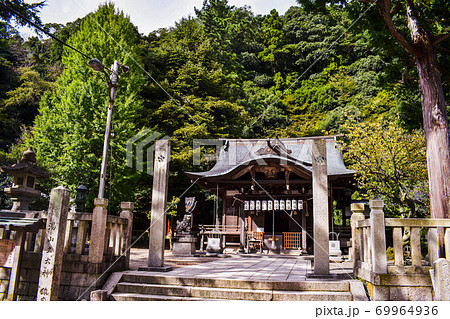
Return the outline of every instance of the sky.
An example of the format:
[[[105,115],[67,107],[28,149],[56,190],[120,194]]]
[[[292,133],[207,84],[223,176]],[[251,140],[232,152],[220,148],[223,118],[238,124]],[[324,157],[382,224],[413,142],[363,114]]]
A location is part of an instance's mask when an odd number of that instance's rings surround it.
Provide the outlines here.
[[[195,16],[194,8],[201,8],[204,0],[113,0],[117,8],[124,11],[130,18],[133,24],[137,26],[140,32],[146,35],[152,31],[166,27],[174,26],[175,22],[190,15]],[[64,24],[75,20],[97,9],[100,4],[107,0],[47,0],[46,5],[41,11],[41,18],[44,23],[59,23]],[[294,0],[229,0],[229,4],[239,7],[246,5],[251,7],[252,12],[256,14],[268,14],[274,7],[280,14],[284,14],[290,7],[298,3]],[[20,31],[24,36],[31,35],[36,35],[32,31],[22,28]],[[26,2],[30,3],[37,2],[37,0],[27,0]]]

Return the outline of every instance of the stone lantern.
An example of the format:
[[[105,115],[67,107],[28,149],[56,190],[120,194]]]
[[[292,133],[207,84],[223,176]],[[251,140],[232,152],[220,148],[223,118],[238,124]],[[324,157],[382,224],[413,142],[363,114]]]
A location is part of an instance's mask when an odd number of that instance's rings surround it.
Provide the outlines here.
[[[4,192],[8,194],[12,197],[13,203],[12,211],[17,211],[28,210],[30,202],[41,195],[41,192],[35,189],[36,181],[37,178],[43,178],[48,177],[51,175],[37,166],[36,161],[36,156],[31,147],[26,151],[24,152],[20,161],[16,165],[1,167],[0,170],[14,177],[13,182],[13,186],[9,188],[5,188]]]
[[[80,186],[76,188],[76,196],[75,200],[76,206],[75,211],[78,212],[84,212],[85,206],[87,199],[88,189],[83,182]]]

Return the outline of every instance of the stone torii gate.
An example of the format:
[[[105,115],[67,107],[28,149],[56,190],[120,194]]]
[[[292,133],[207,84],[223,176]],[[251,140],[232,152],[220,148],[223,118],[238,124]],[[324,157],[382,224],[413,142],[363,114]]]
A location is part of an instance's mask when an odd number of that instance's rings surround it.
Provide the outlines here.
[[[327,276],[330,274],[329,269],[329,219],[328,186],[326,139],[322,138],[312,139],[312,173],[313,191],[314,245],[314,272],[313,276]],[[155,146],[155,155],[154,172],[152,196],[152,209],[150,231],[149,250],[148,267],[142,267],[138,270],[153,271],[169,271],[173,268],[164,265],[164,250],[167,199],[169,168],[170,154],[170,145],[168,140],[158,140]]]

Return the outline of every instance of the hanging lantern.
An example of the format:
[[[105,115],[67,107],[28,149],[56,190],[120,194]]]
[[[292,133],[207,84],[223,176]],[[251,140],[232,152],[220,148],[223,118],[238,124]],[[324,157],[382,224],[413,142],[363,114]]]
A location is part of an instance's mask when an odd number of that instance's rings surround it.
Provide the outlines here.
[[[279,200],[274,200],[274,210],[279,210]]]
[[[256,201],[252,200],[250,202],[250,207],[249,207],[251,211],[254,211],[255,209],[255,202]]]
[[[270,211],[274,210],[273,209],[273,202],[274,201],[271,200],[267,201],[267,209]]]
[[[298,200],[298,210],[303,210],[303,200]]]
[[[261,201],[260,200],[256,200],[256,210],[259,211],[261,210]]]
[[[296,211],[297,209],[297,200],[293,199],[292,202],[292,210]]]
[[[285,203],[286,207],[286,210],[289,210],[290,212],[291,208],[291,200],[287,199],[289,200],[286,200],[286,205]]]
[[[249,201],[244,201],[244,210],[247,211],[249,210],[249,205],[250,207]]]
[[[263,200],[261,204],[262,208],[262,211],[267,211],[267,201],[265,200]]]
[[[280,200],[280,210],[285,210],[285,200]]]

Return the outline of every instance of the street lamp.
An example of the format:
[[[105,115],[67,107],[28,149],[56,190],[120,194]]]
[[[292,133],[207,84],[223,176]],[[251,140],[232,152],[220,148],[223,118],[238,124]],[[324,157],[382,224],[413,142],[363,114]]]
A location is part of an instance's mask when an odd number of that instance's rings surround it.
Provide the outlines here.
[[[108,150],[111,132],[112,115],[113,115],[115,97],[118,80],[119,65],[124,73],[129,71],[129,67],[123,65],[117,61],[114,61],[111,70],[111,74],[109,77],[109,79],[105,69],[108,69],[103,65],[101,61],[97,59],[91,59],[89,62],[90,67],[96,71],[102,72],[106,75],[109,86],[109,103],[106,127],[104,141],[102,161],[100,177],[99,189],[98,198],[104,198],[104,191],[105,185],[107,164]]]

